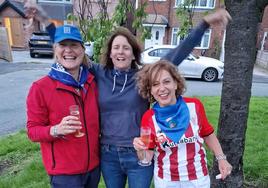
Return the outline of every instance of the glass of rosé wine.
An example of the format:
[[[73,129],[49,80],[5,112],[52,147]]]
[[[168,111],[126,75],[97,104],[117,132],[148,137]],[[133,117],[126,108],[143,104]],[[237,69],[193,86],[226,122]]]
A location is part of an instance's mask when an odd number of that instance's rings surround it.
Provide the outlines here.
[[[69,107],[70,115],[77,117],[79,119],[76,121],[80,121],[80,117],[79,106],[77,105],[72,105]],[[82,130],[77,130],[74,134],[75,137],[81,137],[85,135],[86,134],[80,131]]]
[[[146,148],[148,149],[150,141],[151,129],[148,127],[141,127],[140,132],[140,137]],[[139,160],[138,164],[142,166],[149,166],[151,165],[151,161],[147,159],[146,154],[146,150],[141,151],[143,152],[142,158]]]

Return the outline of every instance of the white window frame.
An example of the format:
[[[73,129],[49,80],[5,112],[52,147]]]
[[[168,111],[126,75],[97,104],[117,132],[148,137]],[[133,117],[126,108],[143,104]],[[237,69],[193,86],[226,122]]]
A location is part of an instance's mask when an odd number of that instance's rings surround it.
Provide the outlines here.
[[[213,0],[209,0],[206,0],[206,6],[200,6],[200,1],[202,0],[197,0],[197,5],[194,7],[197,9],[214,9],[215,8],[216,0],[214,0],[213,1],[213,5],[214,6],[209,6],[210,2],[211,1]],[[175,7],[177,7],[185,2],[183,1],[185,0],[175,0]]]
[[[176,27],[172,28],[172,35],[171,35],[172,38],[171,38],[171,45],[178,45],[180,43],[180,36],[176,36],[179,29],[179,28]],[[175,40],[174,38],[175,38],[175,36],[176,36],[176,43],[174,44],[173,41]]]
[[[196,46],[195,49],[209,49],[210,45],[211,35],[212,30],[210,29],[208,29],[204,34],[201,40],[200,45],[201,46]],[[175,36],[179,29],[180,28],[175,28],[177,27],[173,28],[172,29],[171,41],[170,44],[173,45],[179,45],[180,43],[180,36],[177,36],[177,40],[176,38],[177,43],[175,44],[173,43],[174,39]],[[207,46],[204,46],[205,42],[206,43],[205,39],[206,35],[208,37]],[[186,35],[185,38],[187,37]]]
[[[200,46],[196,46],[195,49],[209,49],[211,37],[211,33],[212,31],[213,30],[209,29],[207,30],[206,30],[201,40]],[[205,40],[205,36],[208,36],[207,46],[204,46]]]
[[[263,51],[264,49],[264,45],[266,41],[267,39],[268,41],[268,32],[264,32],[263,35],[263,37],[261,43],[261,49],[259,50]]]
[[[73,2],[73,0],[55,0],[57,1],[49,0],[38,0],[38,3],[59,3],[72,4]]]

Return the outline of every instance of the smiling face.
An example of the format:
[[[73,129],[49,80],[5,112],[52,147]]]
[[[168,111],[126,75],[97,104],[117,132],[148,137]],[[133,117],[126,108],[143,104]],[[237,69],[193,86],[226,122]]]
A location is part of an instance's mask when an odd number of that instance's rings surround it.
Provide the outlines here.
[[[55,44],[55,48],[54,50],[57,61],[66,69],[66,71],[73,75],[78,72],[79,72],[79,68],[83,61],[84,56],[85,54],[85,50],[80,42],[79,42],[72,40],[64,40],[60,42]]]
[[[110,59],[111,58],[115,69],[122,70],[127,70],[131,68],[132,59],[133,61],[135,58],[133,54],[133,50],[126,37],[120,35],[115,37],[112,43],[110,55]]]
[[[152,77],[155,78],[152,83],[151,89],[151,93],[155,100],[159,103],[160,107],[163,107],[175,104],[177,99],[176,98],[177,83],[176,82],[168,71],[164,70],[161,70],[161,72],[152,74]],[[154,75],[157,74],[156,76]]]

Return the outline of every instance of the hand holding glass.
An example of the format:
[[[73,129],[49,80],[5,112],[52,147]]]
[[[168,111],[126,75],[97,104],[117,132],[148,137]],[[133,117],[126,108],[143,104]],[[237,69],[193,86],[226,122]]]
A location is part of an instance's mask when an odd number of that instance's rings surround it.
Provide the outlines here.
[[[74,116],[78,118],[78,121],[80,121],[79,106],[77,105],[72,105],[69,107],[70,113],[70,115]],[[76,137],[81,137],[85,135],[85,133],[84,133],[79,130],[77,130],[74,135]]]
[[[151,129],[148,127],[141,127],[140,132],[140,136],[142,141],[147,149],[148,149],[150,141]],[[142,166],[147,166],[151,165],[151,161],[146,158],[146,150],[143,150],[143,158],[139,160],[138,164]]]

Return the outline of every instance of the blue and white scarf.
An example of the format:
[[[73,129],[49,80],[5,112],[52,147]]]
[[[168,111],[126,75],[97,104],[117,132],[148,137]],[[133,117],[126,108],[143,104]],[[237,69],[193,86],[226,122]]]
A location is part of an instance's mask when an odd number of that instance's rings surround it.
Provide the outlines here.
[[[155,113],[155,117],[158,124],[158,125],[163,133],[165,133],[168,138],[177,143],[181,138],[187,129],[189,125],[190,121],[190,115],[189,110],[185,102],[181,96],[177,99],[177,100],[176,104],[164,107],[160,107],[158,102],[157,104],[157,102],[153,105],[152,109],[153,109]]]
[[[80,67],[79,76],[78,81],[75,80],[71,74],[67,72],[63,66],[59,63],[54,63],[51,67],[51,69],[49,73],[48,74],[51,78],[59,81],[63,83],[64,84],[75,87],[76,88],[84,88],[84,85],[87,80],[89,73],[88,69],[82,65]]]

